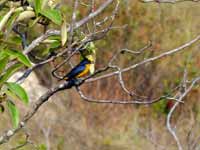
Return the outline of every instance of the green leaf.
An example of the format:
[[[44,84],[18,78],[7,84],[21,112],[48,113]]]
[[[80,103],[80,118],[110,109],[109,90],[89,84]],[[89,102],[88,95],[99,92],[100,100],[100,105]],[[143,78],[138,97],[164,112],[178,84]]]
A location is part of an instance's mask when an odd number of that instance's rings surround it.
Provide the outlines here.
[[[54,41],[56,42],[51,43],[49,47],[51,49],[58,48],[60,45],[60,41]]]
[[[42,0],[35,0],[35,11],[38,16],[38,13],[40,13],[42,4]]]
[[[48,6],[48,4],[49,0],[43,0],[41,8],[43,9]]]
[[[0,60],[0,74],[3,72],[8,62],[9,58],[10,57],[6,56],[1,59]]]
[[[21,12],[17,12],[13,14],[10,18],[7,24],[7,34],[8,34],[12,31],[14,24],[16,20],[20,13]],[[8,36],[9,35],[7,35],[7,36]]]
[[[15,105],[12,101],[8,100],[7,103],[8,108],[10,113],[10,115],[14,128],[17,128],[19,123],[19,111]]]
[[[11,76],[17,71],[24,66],[23,65],[23,64],[18,63],[14,65],[7,69],[5,73],[4,74],[0,76],[0,86],[1,88],[2,84],[8,80],[10,76]]]
[[[38,149],[39,150],[47,150],[47,146],[45,144],[41,144],[37,147]]]
[[[67,32],[68,34],[67,30],[67,26],[66,21],[63,21],[61,28],[61,40],[62,46],[64,46],[67,40]]]
[[[0,59],[2,59],[8,55],[2,50],[0,52]]]
[[[14,95],[16,94],[12,92],[8,89],[4,91],[6,92],[5,93],[8,98],[9,96],[9,99],[16,100],[20,100],[18,96],[16,95]]]
[[[61,25],[62,21],[62,19],[60,11],[55,9],[43,9],[45,10],[41,10],[40,13],[44,16],[51,20],[53,22],[58,25]]]
[[[2,19],[0,22],[0,31],[2,31],[6,24],[9,19],[13,13],[15,9],[13,8],[12,7],[8,13],[7,11],[7,13]]]
[[[24,54],[19,51],[15,50],[11,50],[7,49],[6,51],[5,49],[5,53],[6,53],[10,56],[16,57],[20,62],[29,67],[31,67],[31,65],[30,61]]]
[[[21,12],[18,17],[16,21],[17,22],[28,20],[34,17],[35,17],[35,12],[31,10],[28,10]]]
[[[11,82],[7,82],[6,84],[7,88],[19,98],[24,104],[28,104],[29,103],[29,99],[27,94],[23,87],[22,88],[19,84]]]

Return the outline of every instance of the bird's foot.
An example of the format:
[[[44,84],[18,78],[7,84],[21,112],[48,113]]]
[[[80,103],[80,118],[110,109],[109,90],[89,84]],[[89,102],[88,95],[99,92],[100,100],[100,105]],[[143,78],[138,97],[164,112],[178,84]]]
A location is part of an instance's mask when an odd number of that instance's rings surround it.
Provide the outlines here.
[[[75,86],[78,86],[82,84],[83,83],[83,79],[82,79],[78,78],[80,79],[75,79],[74,84],[75,82]]]

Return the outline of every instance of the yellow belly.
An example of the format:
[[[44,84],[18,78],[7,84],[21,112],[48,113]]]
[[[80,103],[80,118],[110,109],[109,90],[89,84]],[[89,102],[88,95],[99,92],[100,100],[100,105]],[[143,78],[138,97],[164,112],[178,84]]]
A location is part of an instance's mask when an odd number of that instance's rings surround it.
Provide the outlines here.
[[[79,78],[84,76],[88,74],[90,70],[90,64],[86,64],[86,68],[83,70],[85,71],[83,71],[78,75],[75,77]]]

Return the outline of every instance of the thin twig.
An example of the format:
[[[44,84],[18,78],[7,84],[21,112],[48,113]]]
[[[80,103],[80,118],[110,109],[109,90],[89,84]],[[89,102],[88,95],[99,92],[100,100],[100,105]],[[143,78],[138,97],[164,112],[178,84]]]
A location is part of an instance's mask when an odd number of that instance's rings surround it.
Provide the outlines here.
[[[43,104],[47,101],[48,101],[49,98],[56,93],[63,90],[70,88],[67,82],[60,84],[53,88],[48,90],[45,94],[44,94],[34,103],[33,104],[31,108],[26,114],[23,118],[22,121],[21,121],[19,126],[15,129],[11,129],[3,133],[0,137],[0,145],[7,142],[8,140],[23,128],[25,124],[29,121],[38,110],[41,106]]]
[[[171,109],[167,116],[167,120],[166,125],[168,130],[173,137],[177,144],[179,150],[183,150],[183,149],[178,137],[177,136],[174,130],[171,125],[171,118],[173,113],[179,104],[179,102],[176,102]],[[198,77],[194,79],[189,87],[186,89],[185,90],[182,94],[181,92],[180,95],[178,99],[180,100],[178,101],[182,101],[186,96],[192,89],[197,82],[200,81],[200,77]]]
[[[97,10],[91,13],[87,16],[74,24],[74,30],[80,27],[85,24],[92,19],[97,16],[107,8],[114,0],[108,0],[102,4]],[[43,41],[49,37],[49,36],[56,35],[60,35],[60,31],[58,30],[48,30],[46,33],[40,36],[34,40],[32,42],[23,52],[24,54],[28,54],[30,52]],[[68,28],[68,33],[70,30],[70,28]]]
[[[184,49],[190,46],[200,40],[200,35],[197,36],[197,37],[190,41],[184,44],[179,47],[168,51],[154,57],[153,57],[146,59],[145,60],[138,63],[125,68],[121,70],[121,72],[126,72],[136,68],[137,67],[153,61],[160,59],[167,56],[173,55],[173,54],[183,50]],[[85,82],[92,82],[97,80],[106,78],[117,75],[119,72],[120,71],[115,71],[115,72],[110,73],[94,78],[88,80]]]
[[[78,5],[78,0],[75,0],[74,4],[74,8],[72,16],[72,19],[69,32],[68,45],[68,50],[71,51],[72,49],[71,50],[72,47],[71,46],[73,38],[74,27],[76,20],[76,13]]]

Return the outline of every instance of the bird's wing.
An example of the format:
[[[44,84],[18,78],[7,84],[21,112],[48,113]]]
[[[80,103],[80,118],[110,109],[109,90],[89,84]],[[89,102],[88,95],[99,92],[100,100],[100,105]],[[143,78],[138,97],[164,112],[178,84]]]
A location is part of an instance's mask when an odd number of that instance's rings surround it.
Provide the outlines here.
[[[79,78],[84,76],[89,73],[90,69],[90,64],[86,64],[84,70],[77,75],[76,77]]]
[[[75,77],[83,71],[84,71],[85,67],[84,65],[78,65],[72,69],[65,77],[66,78],[69,80],[70,79],[74,78]]]

